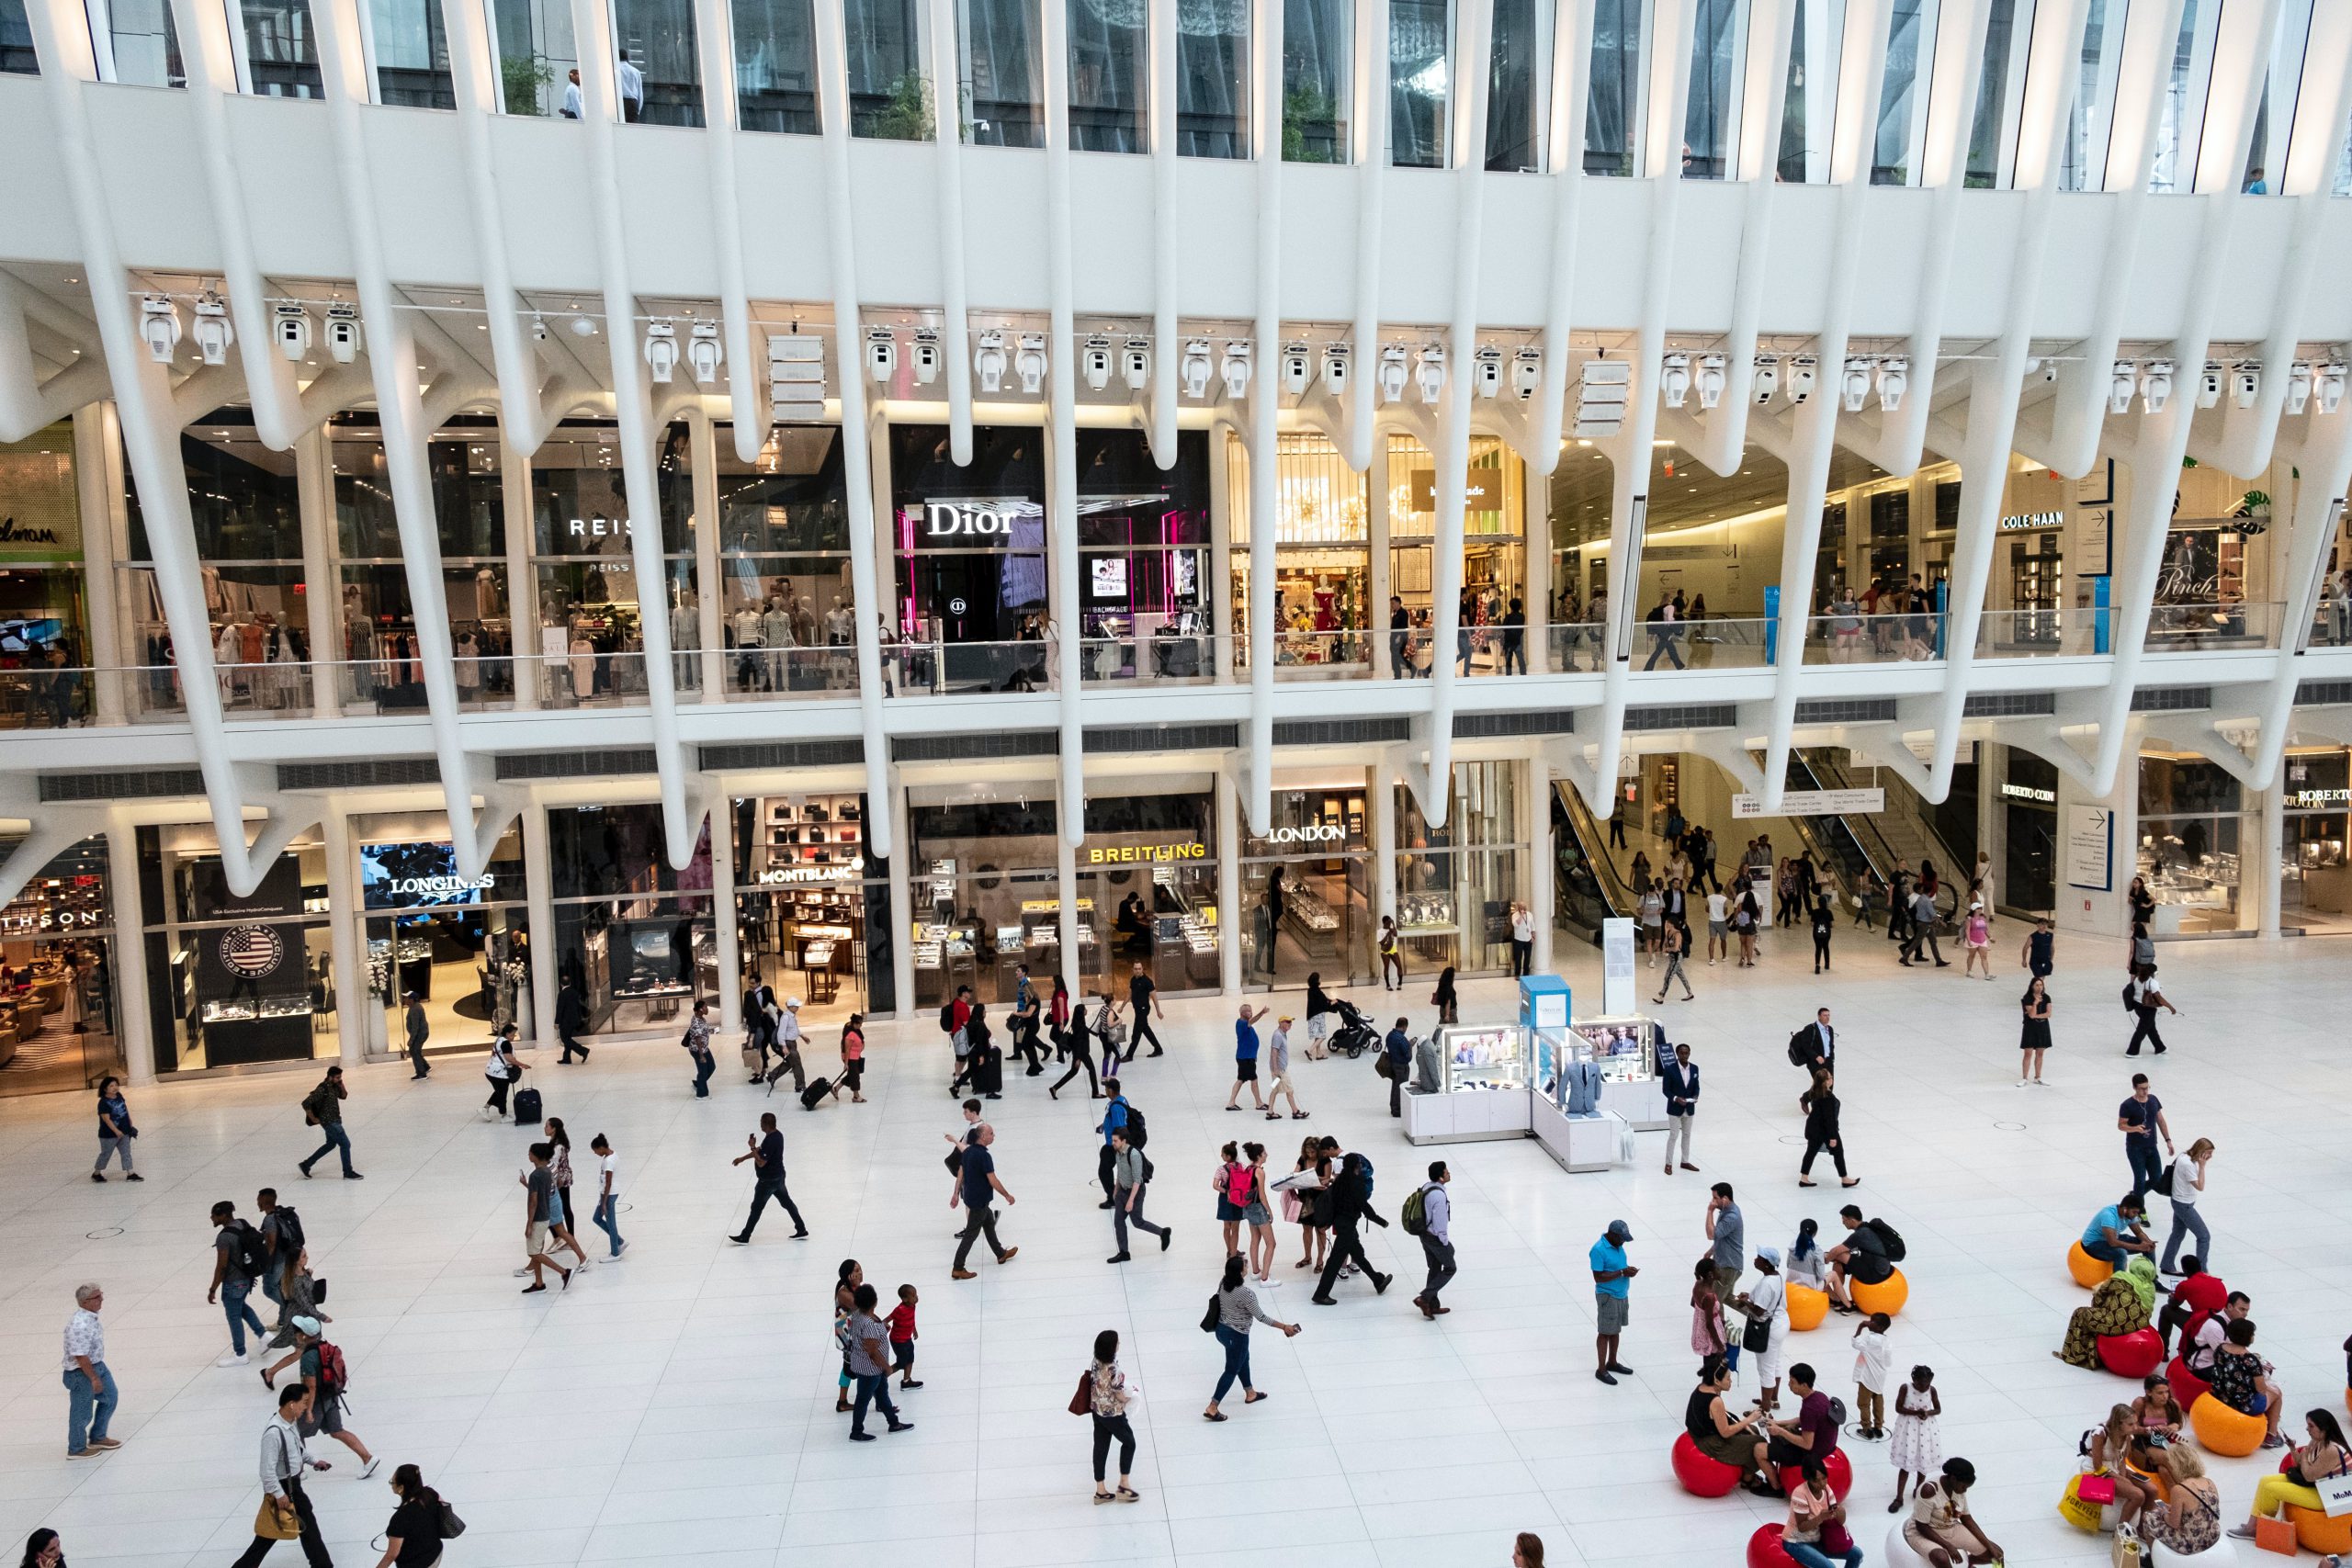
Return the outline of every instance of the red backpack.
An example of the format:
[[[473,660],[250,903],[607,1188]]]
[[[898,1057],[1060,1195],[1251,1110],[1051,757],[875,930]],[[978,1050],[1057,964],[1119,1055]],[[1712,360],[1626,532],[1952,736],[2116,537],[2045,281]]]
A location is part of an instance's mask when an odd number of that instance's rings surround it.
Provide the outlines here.
[[[339,1397],[347,1387],[347,1367],[342,1351],[334,1345],[322,1339],[315,1347],[319,1360],[318,1382],[318,1395],[321,1401]]]

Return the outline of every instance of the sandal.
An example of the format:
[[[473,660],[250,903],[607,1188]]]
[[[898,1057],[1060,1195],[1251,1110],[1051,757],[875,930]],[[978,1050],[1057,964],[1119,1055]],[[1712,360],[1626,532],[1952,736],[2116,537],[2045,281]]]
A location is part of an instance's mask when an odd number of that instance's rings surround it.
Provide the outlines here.
[[[1092,1501],[1097,1506],[1113,1503],[1117,1500],[1115,1495],[1111,1492],[1097,1490],[1092,1494]]]
[[[1308,1114],[1303,1111],[1295,1111],[1292,1114],[1292,1119],[1298,1120],[1307,1119]]]
[[[1268,1393],[1261,1392],[1250,1392],[1245,1393],[1245,1404],[1250,1404],[1261,1402],[1270,1397]]]
[[[1123,1485],[1117,1489],[1116,1495],[1121,1503],[1131,1503],[1139,1502],[1140,1498],[1139,1493],[1129,1487]]]
[[[1204,1419],[1213,1422],[1224,1422],[1229,1418],[1221,1412],[1211,1412],[1204,1411]]]

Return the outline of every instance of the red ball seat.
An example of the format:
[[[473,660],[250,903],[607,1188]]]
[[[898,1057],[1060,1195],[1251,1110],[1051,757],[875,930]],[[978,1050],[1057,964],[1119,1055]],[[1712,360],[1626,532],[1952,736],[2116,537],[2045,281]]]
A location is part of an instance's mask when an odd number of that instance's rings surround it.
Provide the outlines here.
[[[1737,1467],[1719,1461],[1701,1451],[1686,1430],[1679,1435],[1672,1448],[1670,1463],[1675,1476],[1685,1491],[1701,1497],[1718,1498],[1728,1495],[1738,1484],[1742,1472]]]
[[[2157,1369],[2164,1359],[2163,1343],[2154,1327],[2144,1327],[2129,1335],[2098,1337],[2098,1351],[2101,1363],[2110,1371],[2120,1376],[2135,1380],[2143,1379]]]
[[[1853,1475],[1849,1460],[1842,1449],[1832,1450],[1824,1461],[1824,1466],[1834,1495],[1842,1503],[1853,1487]],[[1792,1465],[1780,1467],[1778,1480],[1783,1493],[1794,1489],[1803,1480],[1802,1468]]]

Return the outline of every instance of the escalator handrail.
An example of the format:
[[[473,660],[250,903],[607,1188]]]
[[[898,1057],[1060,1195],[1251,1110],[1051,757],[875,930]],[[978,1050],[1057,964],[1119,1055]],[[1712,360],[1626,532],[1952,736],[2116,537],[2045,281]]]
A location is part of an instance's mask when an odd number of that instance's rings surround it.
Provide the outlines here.
[[[1639,902],[1606,849],[1604,829],[1579,792],[1566,780],[1555,780],[1555,799],[1562,802],[1569,825],[1579,840],[1612,914],[1621,916],[1633,915]]]

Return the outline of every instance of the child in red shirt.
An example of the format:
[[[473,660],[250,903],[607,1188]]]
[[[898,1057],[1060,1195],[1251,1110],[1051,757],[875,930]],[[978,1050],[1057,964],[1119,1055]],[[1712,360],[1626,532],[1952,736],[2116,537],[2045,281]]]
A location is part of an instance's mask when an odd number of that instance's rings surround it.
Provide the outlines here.
[[[917,1337],[916,1312],[919,1297],[915,1287],[910,1282],[898,1287],[899,1304],[885,1318],[895,1366],[900,1376],[900,1389],[916,1389],[924,1385],[911,1377],[914,1357],[914,1341]]]

